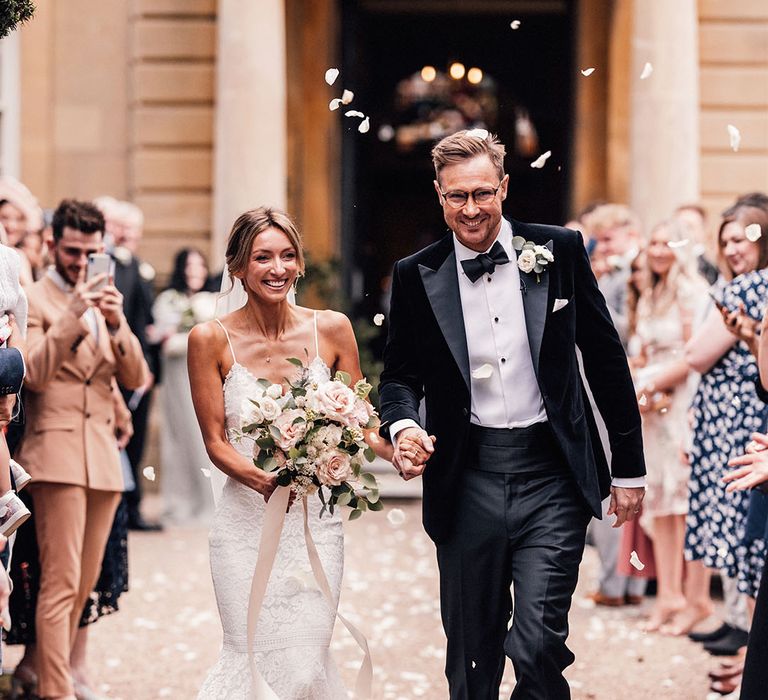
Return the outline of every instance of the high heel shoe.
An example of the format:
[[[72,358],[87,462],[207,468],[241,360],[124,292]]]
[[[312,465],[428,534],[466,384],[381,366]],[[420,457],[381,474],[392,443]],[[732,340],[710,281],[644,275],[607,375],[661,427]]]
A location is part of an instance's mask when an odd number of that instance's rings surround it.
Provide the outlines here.
[[[37,688],[37,675],[34,671],[27,667],[17,667],[14,672],[11,679],[11,687],[9,696],[9,700],[24,700],[36,697],[35,693]]]

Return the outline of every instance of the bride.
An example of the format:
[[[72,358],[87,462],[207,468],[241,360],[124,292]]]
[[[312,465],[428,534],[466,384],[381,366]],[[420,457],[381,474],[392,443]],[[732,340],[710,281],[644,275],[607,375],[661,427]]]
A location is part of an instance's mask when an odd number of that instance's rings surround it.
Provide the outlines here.
[[[226,266],[233,285],[241,284],[248,298],[244,306],[218,319],[196,326],[189,335],[188,360],[192,397],[207,451],[214,465],[227,476],[210,533],[210,560],[217,602],[224,632],[222,654],[201,688],[198,700],[221,700],[259,697],[248,663],[247,614],[251,584],[257,558],[266,503],[277,487],[276,476],[253,466],[253,444],[233,438],[233,430],[242,425],[241,414],[256,390],[258,377],[281,385],[296,376],[297,369],[286,358],[302,358],[322,381],[339,369],[350,374],[353,382],[361,377],[357,345],[349,319],[333,310],[315,311],[291,304],[287,296],[306,265],[299,234],[288,215],[277,209],[261,207],[241,214],[231,230],[226,251]],[[302,507],[291,507],[287,514],[253,639],[256,668],[279,700],[334,700],[348,697],[328,652],[343,573],[343,532],[339,512],[320,518],[320,499],[311,496],[307,501],[309,526],[331,589],[333,610],[315,584],[305,543]],[[392,458],[389,444],[373,439],[371,444],[382,457]]]

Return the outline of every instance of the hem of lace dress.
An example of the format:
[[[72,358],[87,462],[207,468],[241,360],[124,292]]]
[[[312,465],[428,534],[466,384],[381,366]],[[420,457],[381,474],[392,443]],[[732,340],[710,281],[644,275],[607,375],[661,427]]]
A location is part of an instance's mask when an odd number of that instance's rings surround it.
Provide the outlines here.
[[[255,639],[253,647],[255,652],[271,651],[288,648],[306,646],[329,647],[331,639],[330,635],[321,633],[313,634],[286,635]],[[238,653],[248,653],[246,638],[241,637],[231,637],[225,634],[222,649]]]

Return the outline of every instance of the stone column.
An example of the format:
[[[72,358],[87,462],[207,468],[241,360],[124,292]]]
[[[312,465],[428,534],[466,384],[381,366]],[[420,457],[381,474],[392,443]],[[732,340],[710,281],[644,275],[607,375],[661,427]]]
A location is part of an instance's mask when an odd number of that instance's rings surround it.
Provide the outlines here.
[[[699,105],[698,26],[696,0],[635,0],[633,13],[631,94],[631,165],[630,204],[642,219],[646,232],[655,224],[671,215],[674,209],[682,203],[699,200]],[[653,65],[653,73],[644,80],[640,79],[646,61]]]
[[[218,0],[218,42],[216,82],[214,141],[214,180],[211,256],[213,268],[222,265],[227,237],[235,218],[245,210],[262,205],[285,207],[287,188],[285,30],[284,0]]]

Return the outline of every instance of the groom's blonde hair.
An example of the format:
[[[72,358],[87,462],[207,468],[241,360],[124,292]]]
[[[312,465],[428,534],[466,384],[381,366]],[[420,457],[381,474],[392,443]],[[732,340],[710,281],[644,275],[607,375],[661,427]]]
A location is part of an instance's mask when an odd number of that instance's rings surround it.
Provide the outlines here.
[[[497,172],[500,180],[504,177],[504,158],[506,153],[504,145],[500,142],[497,136],[486,131],[485,138],[480,138],[484,130],[475,129],[471,130],[461,130],[444,138],[433,147],[431,154],[437,181],[442,169],[446,166],[462,162],[478,156],[487,155]]]
[[[303,276],[305,269],[305,259],[301,237],[296,226],[288,214],[280,209],[262,206],[245,212],[239,216],[233,225],[228,240],[225,257],[228,274],[232,277],[240,273],[244,273],[247,268],[254,242],[257,236],[269,228],[274,228],[285,234],[296,253],[299,274]]]

